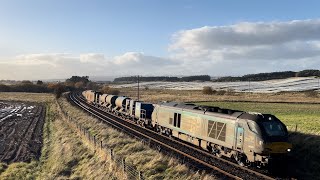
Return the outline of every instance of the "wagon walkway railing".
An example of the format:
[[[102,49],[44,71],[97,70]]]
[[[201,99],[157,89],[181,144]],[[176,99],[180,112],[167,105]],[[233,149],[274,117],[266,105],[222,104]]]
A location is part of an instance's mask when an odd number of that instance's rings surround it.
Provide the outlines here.
[[[77,132],[80,137],[84,138],[90,143],[88,144],[94,148],[95,153],[102,153],[106,161],[111,161],[116,167],[119,171],[122,171],[122,174],[128,179],[144,180],[145,179],[143,176],[142,172],[137,170],[135,167],[125,162],[125,158],[115,154],[114,153],[113,149],[107,147],[107,145],[97,138],[97,135],[92,135],[88,129],[84,127],[76,121],[69,115],[68,116],[68,112],[64,111],[58,101],[56,101],[56,106],[57,104],[58,109],[62,115],[64,120],[67,122],[68,126]]]

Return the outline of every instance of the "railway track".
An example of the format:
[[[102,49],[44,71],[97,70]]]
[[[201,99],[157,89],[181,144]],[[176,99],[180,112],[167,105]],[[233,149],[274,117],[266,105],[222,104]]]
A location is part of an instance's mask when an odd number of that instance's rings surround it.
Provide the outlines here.
[[[191,145],[182,142],[173,138],[168,137],[157,133],[149,129],[143,128],[139,126],[132,121],[124,118],[119,117],[107,112],[102,109],[92,105],[88,104],[81,94],[73,92],[68,94],[68,99],[73,103],[88,113],[117,129],[124,131],[131,136],[135,137],[142,140],[158,150],[167,153],[174,154],[177,158],[181,159],[189,165],[198,170],[204,170],[219,177],[227,179],[274,179],[274,178],[256,171],[240,166],[234,163],[224,159],[215,156],[209,153]]]

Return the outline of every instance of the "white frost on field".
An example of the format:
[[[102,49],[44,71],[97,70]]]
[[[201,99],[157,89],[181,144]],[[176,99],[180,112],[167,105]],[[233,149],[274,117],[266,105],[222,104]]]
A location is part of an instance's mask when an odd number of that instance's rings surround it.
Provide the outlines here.
[[[165,82],[161,81],[153,82],[140,82],[140,89],[146,88],[153,89],[165,89],[186,90],[201,90],[205,86],[209,86],[216,90],[231,90],[239,92],[248,92],[271,93],[283,91],[296,91],[315,90],[319,91],[320,89],[319,79],[311,77],[297,77],[293,78],[283,79],[263,81],[239,82]],[[128,84],[113,85],[112,87],[117,88],[123,88],[130,87],[137,88],[137,83],[132,83]]]

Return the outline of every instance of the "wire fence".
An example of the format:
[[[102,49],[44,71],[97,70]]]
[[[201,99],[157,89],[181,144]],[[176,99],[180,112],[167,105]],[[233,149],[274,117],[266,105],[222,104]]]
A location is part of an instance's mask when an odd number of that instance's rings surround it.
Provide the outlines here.
[[[95,152],[101,152],[106,155],[105,156],[105,160],[107,161],[111,161],[115,165],[118,170],[122,171],[122,174],[128,179],[144,180],[145,178],[142,171],[137,170],[137,168],[132,165],[128,164],[125,160],[125,157],[120,156],[115,154],[114,153],[113,149],[108,147],[107,144],[102,141],[102,140],[98,139],[96,134],[94,135],[90,132],[88,128],[85,127],[78,122],[69,115],[68,112],[64,111],[58,101],[56,101],[56,102],[58,109],[63,116],[63,119],[67,121],[70,127],[78,132],[80,136],[81,136],[91,144],[94,148]]]

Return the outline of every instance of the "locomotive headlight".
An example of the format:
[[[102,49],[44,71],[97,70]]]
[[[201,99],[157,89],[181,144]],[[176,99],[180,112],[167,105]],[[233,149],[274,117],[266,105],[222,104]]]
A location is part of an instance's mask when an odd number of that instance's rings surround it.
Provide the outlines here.
[[[263,145],[263,141],[260,140],[259,143],[259,145]]]
[[[291,149],[287,149],[287,152],[291,152]]]

